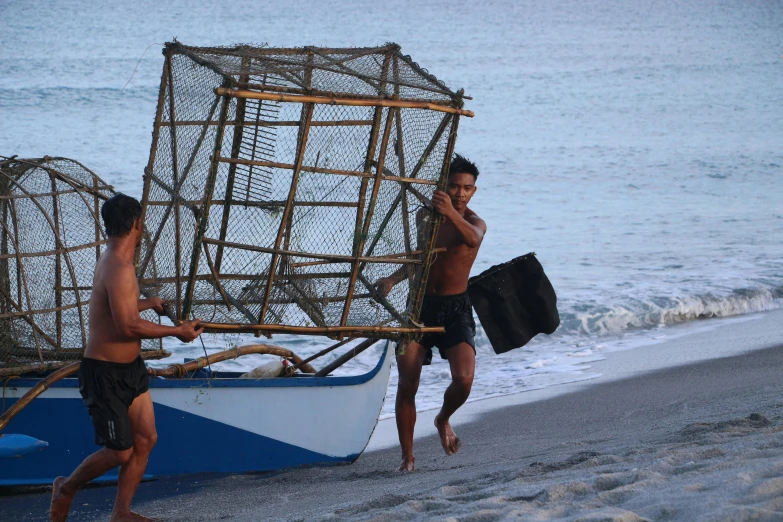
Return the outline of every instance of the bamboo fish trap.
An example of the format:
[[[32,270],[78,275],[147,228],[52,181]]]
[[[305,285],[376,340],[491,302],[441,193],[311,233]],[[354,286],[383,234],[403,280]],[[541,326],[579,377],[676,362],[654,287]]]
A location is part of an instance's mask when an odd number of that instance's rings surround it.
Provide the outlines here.
[[[94,268],[106,241],[100,217],[100,204],[114,194],[112,188],[82,164],[66,158],[45,157],[40,159],[5,158],[0,163],[0,305],[0,376],[54,369],[80,359],[87,344],[89,306]],[[144,348],[162,355],[160,341],[145,341]]]
[[[258,334],[291,333],[348,337],[397,338],[426,331],[417,321],[438,223],[429,201],[435,188],[443,188],[453,152],[460,116],[473,116],[464,108],[462,91],[454,92],[402,53],[396,43],[374,48],[341,48],[189,47],[176,42],[167,44],[149,162],[145,172],[143,207],[151,240],[141,250],[138,262],[142,288],[169,301],[172,321],[200,316],[209,331],[254,332]],[[374,282],[401,270],[406,278],[386,296],[377,293]]]

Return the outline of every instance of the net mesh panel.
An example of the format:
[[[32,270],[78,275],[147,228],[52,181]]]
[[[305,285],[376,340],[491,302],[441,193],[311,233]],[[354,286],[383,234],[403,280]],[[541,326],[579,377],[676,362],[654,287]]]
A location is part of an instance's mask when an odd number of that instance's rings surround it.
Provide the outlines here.
[[[0,161],[0,214],[3,218],[0,239],[0,370],[44,362],[75,360],[81,359],[87,338],[90,298],[96,261],[105,247],[106,240],[100,216],[100,205],[114,194],[113,189],[83,165],[70,159],[45,157],[41,159]],[[143,349],[161,349],[160,341],[144,341]],[[147,312],[144,317],[151,320],[156,314]]]
[[[461,98],[400,53],[396,45],[367,49],[198,48],[168,43],[152,149],[145,184],[145,218],[151,240],[143,246],[140,258],[143,288],[175,303],[176,318],[199,317],[208,322],[241,325],[282,325],[290,327],[415,327],[419,305],[417,291],[425,276],[424,261],[433,231],[432,210],[421,210],[445,175],[446,157],[455,114],[433,110],[275,101],[216,95],[216,87],[227,87],[247,91],[312,95],[359,100],[392,98],[407,101],[424,101],[452,108],[461,108]],[[375,291],[375,281],[402,271],[402,280],[385,299]],[[381,162],[384,176],[377,177]]]

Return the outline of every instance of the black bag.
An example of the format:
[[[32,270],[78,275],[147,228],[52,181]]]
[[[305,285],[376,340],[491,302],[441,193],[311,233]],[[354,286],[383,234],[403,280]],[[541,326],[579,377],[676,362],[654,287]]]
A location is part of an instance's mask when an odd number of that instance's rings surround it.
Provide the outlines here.
[[[561,323],[556,304],[557,298],[554,290],[541,265],[532,252],[502,264],[494,266],[469,280],[468,293],[474,308],[494,350],[498,354],[523,346],[539,333],[552,334]]]

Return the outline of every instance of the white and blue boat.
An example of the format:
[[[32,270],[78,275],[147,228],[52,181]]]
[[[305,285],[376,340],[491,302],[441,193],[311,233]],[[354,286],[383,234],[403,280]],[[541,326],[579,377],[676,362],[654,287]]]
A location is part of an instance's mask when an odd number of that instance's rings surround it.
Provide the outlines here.
[[[213,472],[234,473],[267,471],[300,466],[351,463],[363,452],[377,423],[388,385],[392,360],[388,342],[376,366],[364,375],[315,377],[306,375],[265,379],[240,378],[240,373],[211,371],[205,367],[188,377],[178,379],[150,378],[150,385],[159,437],[146,470],[147,478],[190,473]],[[93,427],[79,393],[77,378],[73,376],[57,381],[13,418],[6,431],[26,435],[30,443],[40,442],[27,455],[0,460],[0,486],[36,484],[51,484],[56,476],[67,475],[98,447],[93,444]],[[5,387],[6,410],[39,382],[40,378],[23,377],[9,380]],[[18,437],[0,436],[0,448],[4,439],[8,444],[20,442]],[[115,469],[99,480],[117,480]]]

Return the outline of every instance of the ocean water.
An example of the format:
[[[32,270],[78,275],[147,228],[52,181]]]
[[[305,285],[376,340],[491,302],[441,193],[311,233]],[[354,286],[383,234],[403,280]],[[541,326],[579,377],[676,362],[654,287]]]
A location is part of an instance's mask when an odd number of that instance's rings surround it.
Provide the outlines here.
[[[65,156],[81,161],[118,189],[139,198],[148,155],[162,61],[161,44],[174,38],[191,45],[266,43],[273,46],[368,46],[392,41],[453,89],[462,87],[475,99],[467,104],[477,117],[461,121],[457,150],[475,161],[482,170],[472,208],[487,221],[488,231],[473,273],[534,250],[558,292],[562,326],[553,336],[540,336],[523,348],[497,357],[479,330],[476,379],[471,400],[594,377],[589,365],[609,351],[641,346],[653,351],[657,342],[712,324],[710,319],[758,313],[780,307],[783,300],[783,3],[767,0],[665,0],[653,2],[598,0],[502,0],[486,2],[397,2],[387,5],[328,0],[318,3],[286,1],[216,3],[203,1],[137,2],[0,1],[0,155]],[[448,365],[437,358],[424,372],[417,407],[436,408],[449,381]],[[279,336],[272,341],[306,356],[330,344],[328,339]],[[203,336],[208,352],[256,340],[250,336]],[[364,373],[377,362],[379,346],[341,369],[339,373]],[[204,353],[201,344],[165,343],[177,360]],[[250,369],[264,360],[255,356],[223,364],[230,368]],[[383,415],[393,415],[396,373],[393,377]]]

